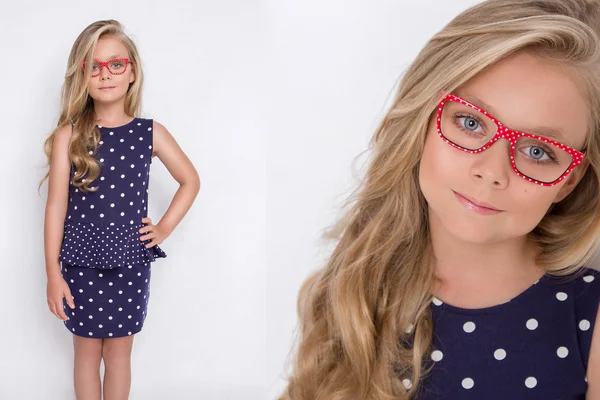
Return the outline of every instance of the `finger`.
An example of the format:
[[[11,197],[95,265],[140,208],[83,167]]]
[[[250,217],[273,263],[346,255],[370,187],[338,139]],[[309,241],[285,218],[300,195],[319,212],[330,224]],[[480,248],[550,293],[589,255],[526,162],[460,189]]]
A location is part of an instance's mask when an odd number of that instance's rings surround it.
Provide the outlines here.
[[[62,301],[61,300],[61,305],[57,305],[57,311],[60,319],[64,321],[68,320],[68,318],[66,314],[62,305]]]
[[[146,218],[142,218],[142,222],[145,223],[150,223],[152,222],[151,218],[145,217]]]
[[[146,226],[142,228],[140,228],[139,233],[145,233],[153,230],[153,225],[150,225]]]
[[[155,236],[156,238],[156,233],[152,232],[148,234],[140,237],[141,240],[143,241],[154,238]]]
[[[157,243],[157,241],[155,240],[153,240],[144,246],[147,248],[150,248],[156,245]]]
[[[74,310],[75,306],[72,294],[71,295],[70,289],[67,288],[64,293],[64,296],[67,303],[72,310],[73,308]]]
[[[57,310],[58,308],[56,304],[57,303],[52,302],[50,306],[50,309],[51,311],[57,318],[62,319],[60,315],[59,315]]]

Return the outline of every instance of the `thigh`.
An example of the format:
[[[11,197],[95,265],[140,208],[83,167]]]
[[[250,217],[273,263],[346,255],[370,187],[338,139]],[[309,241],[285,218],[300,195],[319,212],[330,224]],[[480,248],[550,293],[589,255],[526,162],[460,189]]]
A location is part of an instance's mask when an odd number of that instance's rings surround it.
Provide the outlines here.
[[[87,359],[97,361],[101,360],[102,354],[102,350],[103,346],[102,339],[88,338],[76,335],[73,335],[73,339],[74,351],[75,358],[83,359]]]
[[[127,361],[130,359],[131,355],[134,338],[133,334],[132,336],[128,336],[113,338],[107,338],[103,339],[102,344],[102,356],[105,362],[106,363]]]

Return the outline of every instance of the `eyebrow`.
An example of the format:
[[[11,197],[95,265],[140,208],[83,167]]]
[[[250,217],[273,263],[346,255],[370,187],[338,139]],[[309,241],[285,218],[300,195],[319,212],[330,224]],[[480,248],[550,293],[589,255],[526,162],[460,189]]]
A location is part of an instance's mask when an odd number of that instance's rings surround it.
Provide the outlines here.
[[[558,141],[562,141],[566,140],[566,136],[564,134],[561,130],[550,127],[538,126],[531,129],[526,130],[522,131],[520,130],[518,131],[554,139]],[[489,105],[482,100],[475,96],[467,94],[463,96],[459,96],[482,109],[492,115],[496,118],[496,111]]]
[[[126,58],[118,55],[113,55],[109,57],[107,61],[110,60],[117,58]],[[97,60],[96,57],[95,59]]]

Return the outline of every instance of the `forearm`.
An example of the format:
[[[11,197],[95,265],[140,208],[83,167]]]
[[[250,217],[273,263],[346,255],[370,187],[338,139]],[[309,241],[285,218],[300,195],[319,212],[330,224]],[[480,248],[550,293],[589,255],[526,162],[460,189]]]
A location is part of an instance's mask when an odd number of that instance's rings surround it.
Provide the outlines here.
[[[66,214],[66,210],[63,211],[61,208],[51,203],[47,203],[46,207],[44,225],[44,243],[46,270],[48,278],[60,276],[60,267],[59,256],[63,238],[64,228],[64,218]]]
[[[182,183],[174,196],[172,201],[164,215],[158,223],[158,225],[166,231],[167,235],[170,235],[181,221],[191,207],[200,189],[200,183],[199,179],[194,181]]]

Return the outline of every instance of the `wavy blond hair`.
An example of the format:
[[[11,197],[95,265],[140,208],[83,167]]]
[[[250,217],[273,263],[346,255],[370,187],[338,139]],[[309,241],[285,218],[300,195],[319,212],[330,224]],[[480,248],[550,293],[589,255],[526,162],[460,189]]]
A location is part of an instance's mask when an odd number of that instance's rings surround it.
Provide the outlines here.
[[[451,92],[495,63],[516,52],[527,51],[564,67],[574,74],[590,104],[591,114],[585,149],[589,166],[579,184],[569,196],[551,208],[529,236],[540,248],[538,263],[550,274],[565,275],[577,271],[593,256],[600,236],[600,184],[599,180],[600,142],[600,5],[599,1],[571,0],[488,0],[461,13],[427,43],[402,78],[393,104],[376,131],[371,142],[372,155],[364,179],[349,200],[347,213],[330,229],[328,237],[339,240],[325,267],[310,276],[302,286],[298,300],[299,334],[288,385],[280,398],[286,400],[407,399],[416,398],[423,379],[431,369],[430,359],[432,338],[431,289],[435,282],[426,203],[418,185],[418,168],[430,119],[434,117],[439,93],[444,90]],[[402,384],[406,378],[411,384]]]
[[[64,83],[62,88],[61,105],[57,126],[45,141],[44,150],[47,157],[47,166],[49,166],[56,132],[66,124],[73,124],[73,130],[68,149],[70,160],[76,171],[71,181],[73,185],[84,191],[96,191],[95,187],[88,186],[100,176],[100,165],[94,157],[100,138],[100,132],[96,124],[97,117],[95,113],[93,100],[90,96],[88,90],[88,83],[91,73],[88,69],[84,74],[81,68],[83,60],[92,65],[97,42],[101,37],[110,36],[120,40],[126,47],[131,61],[130,65],[135,71],[135,79],[130,85],[126,95],[125,104],[125,114],[136,117],[141,114],[141,97],[143,81],[143,72],[140,57],[135,44],[124,32],[122,24],[115,20],[101,20],[88,25],[80,34],[75,41],[70,51]],[[49,170],[39,184],[40,188],[49,175]]]

